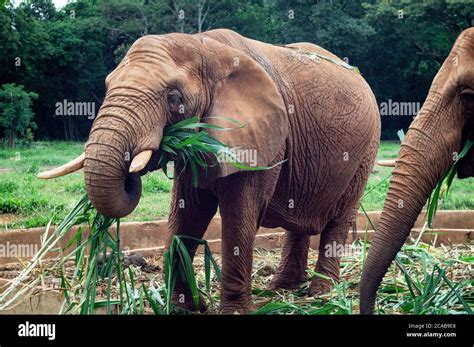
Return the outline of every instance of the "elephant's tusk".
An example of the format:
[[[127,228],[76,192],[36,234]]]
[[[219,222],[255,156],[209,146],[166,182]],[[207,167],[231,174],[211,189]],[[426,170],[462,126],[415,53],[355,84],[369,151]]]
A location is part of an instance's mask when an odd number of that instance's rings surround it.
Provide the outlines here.
[[[43,179],[49,179],[58,177],[66,175],[77,171],[83,167],[85,158],[85,154],[83,152],[81,155],[69,162],[59,167],[46,171],[38,173],[36,177]]]
[[[376,165],[380,166],[389,167],[395,167],[396,160],[379,160],[381,161],[376,161]]]
[[[148,163],[154,151],[150,150],[146,150],[141,152],[133,158],[132,162],[129,169],[129,172],[132,173],[138,172],[142,170]]]

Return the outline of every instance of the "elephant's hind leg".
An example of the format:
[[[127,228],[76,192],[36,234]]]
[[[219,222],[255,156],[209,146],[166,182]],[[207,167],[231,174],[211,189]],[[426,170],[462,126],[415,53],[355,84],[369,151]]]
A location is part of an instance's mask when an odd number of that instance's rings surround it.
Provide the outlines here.
[[[295,289],[299,287],[301,283],[305,282],[307,278],[306,272],[309,246],[309,235],[301,233],[289,231],[286,231],[285,238],[282,250],[280,264],[278,269],[272,280],[267,287],[270,290],[285,289]]]
[[[322,294],[331,290],[333,281],[339,281],[339,267],[341,254],[345,249],[345,244],[349,231],[355,222],[356,215],[359,204],[359,200],[363,193],[369,174],[373,167],[374,160],[378,147],[378,142],[374,142],[367,151],[367,155],[356,172],[349,185],[340,200],[339,206],[337,208],[338,212],[334,218],[328,223],[321,233],[318,259],[315,271],[332,279],[329,280],[318,277],[312,280],[309,290],[310,295]]]
[[[318,260],[316,266],[315,271],[320,274],[331,279],[329,280],[321,277],[317,277],[312,280],[308,292],[311,296],[325,293],[330,291],[333,285],[333,281],[339,281],[339,269],[341,253],[341,249],[343,249],[350,228],[353,220],[353,214],[348,214],[347,216],[330,222],[321,233]]]

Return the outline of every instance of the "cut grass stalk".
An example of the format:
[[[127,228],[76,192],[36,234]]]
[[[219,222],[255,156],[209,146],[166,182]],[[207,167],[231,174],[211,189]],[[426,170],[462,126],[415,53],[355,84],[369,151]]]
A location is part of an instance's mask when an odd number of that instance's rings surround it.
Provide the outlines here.
[[[209,247],[207,241],[183,235],[174,235],[171,241],[169,250],[165,253],[164,258],[165,279],[167,296],[166,309],[166,313],[169,314],[171,310],[171,301],[173,292],[178,279],[187,284],[189,288],[196,309],[199,309],[199,290],[195,275],[191,258],[183,241],[186,240],[191,243],[204,246],[204,263],[206,292],[210,298],[211,263],[214,270],[217,280],[220,281],[220,269],[212,255]]]

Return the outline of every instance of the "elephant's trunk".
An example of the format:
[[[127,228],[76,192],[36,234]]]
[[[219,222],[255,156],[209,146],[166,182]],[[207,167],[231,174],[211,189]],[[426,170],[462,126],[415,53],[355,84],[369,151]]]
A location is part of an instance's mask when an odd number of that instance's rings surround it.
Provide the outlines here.
[[[372,314],[375,302],[377,290],[391,263],[407,238],[415,222],[434,187],[453,162],[453,152],[458,151],[461,144],[460,127],[460,118],[452,115],[447,103],[433,93],[427,100],[412,124],[403,143],[391,180],[381,218],[371,245],[362,275],[360,290],[360,309],[362,314]]]
[[[84,164],[84,175],[88,196],[93,205],[102,215],[113,218],[120,218],[125,216],[132,212],[138,204],[141,194],[141,179],[138,173],[129,174],[127,168],[125,161],[123,158],[124,154],[121,150],[110,147],[106,144],[93,143],[87,146],[86,153],[86,158]]]
[[[141,194],[141,180],[140,175],[147,172],[147,168],[139,173],[130,173],[129,168],[134,156],[145,150],[156,150],[161,140],[162,129],[149,122],[149,127],[143,127],[143,120],[137,118],[138,114],[130,113],[130,109],[136,110],[136,108],[115,106],[112,102],[106,100],[93,126],[86,145],[84,167],[84,177],[88,196],[93,205],[102,215],[113,218],[121,218],[131,213],[138,204]]]

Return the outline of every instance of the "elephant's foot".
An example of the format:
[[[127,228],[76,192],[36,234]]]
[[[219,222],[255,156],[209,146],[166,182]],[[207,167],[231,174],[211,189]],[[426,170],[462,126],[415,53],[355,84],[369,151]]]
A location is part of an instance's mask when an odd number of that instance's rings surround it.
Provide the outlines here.
[[[228,315],[239,314],[247,314],[255,310],[252,300],[251,294],[228,295],[223,292],[221,301],[220,310],[220,314]]]
[[[174,292],[171,300],[172,304],[188,311],[198,311],[202,313],[207,311],[207,307],[203,297],[199,294],[199,307],[196,307],[192,296],[188,288],[180,289],[182,290],[176,288]]]
[[[248,304],[250,303],[241,304],[234,303],[230,304],[221,304],[220,313],[220,314],[225,315],[244,314],[248,314],[254,311],[255,309],[253,303]]]
[[[332,282],[329,281],[321,278],[316,278],[312,280],[308,290],[308,295],[311,296],[326,294],[326,293],[330,292],[333,286]]]
[[[273,291],[281,289],[290,290],[298,289],[302,283],[306,281],[306,275],[294,276],[290,276],[283,274],[276,273],[267,286],[267,290]]]

